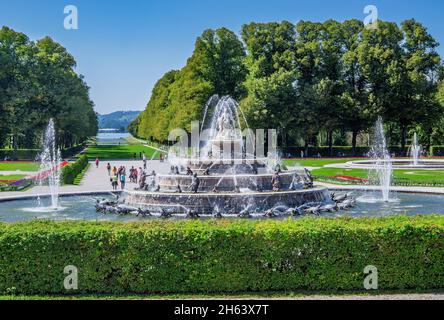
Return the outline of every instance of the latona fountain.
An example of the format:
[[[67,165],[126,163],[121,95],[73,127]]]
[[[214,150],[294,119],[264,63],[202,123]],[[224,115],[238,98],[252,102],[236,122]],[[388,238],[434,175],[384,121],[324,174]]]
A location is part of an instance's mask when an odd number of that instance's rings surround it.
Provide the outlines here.
[[[262,158],[255,148],[256,144],[251,136],[244,137],[241,132],[241,122],[247,123],[235,100],[227,96],[220,98],[214,95],[206,105],[201,132],[205,137],[190,157],[178,154],[175,149],[171,149],[168,157],[172,170],[167,174],[158,174],[148,182],[144,176],[138,189],[123,192],[118,204],[120,210],[137,211],[144,214],[159,214],[166,216],[177,214],[184,214],[188,216],[209,215],[218,216],[235,214],[245,216],[267,212],[270,216],[278,212],[292,212],[311,205],[324,205],[331,201],[330,194],[326,188],[314,186],[310,174],[302,169],[288,170],[277,161],[274,153]],[[113,211],[105,203],[98,207],[98,211]]]

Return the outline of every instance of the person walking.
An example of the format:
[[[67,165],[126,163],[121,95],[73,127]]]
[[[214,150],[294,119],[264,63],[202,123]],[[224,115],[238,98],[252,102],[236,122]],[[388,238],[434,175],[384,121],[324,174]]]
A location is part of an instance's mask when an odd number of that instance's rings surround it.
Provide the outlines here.
[[[99,166],[99,161],[100,163],[99,158],[96,158],[95,163],[96,164],[96,168],[100,167]]]
[[[112,179],[112,186],[113,190],[117,190],[118,184],[118,178],[117,174],[115,174]]]
[[[117,173],[118,171],[116,166],[114,166],[112,171],[113,173],[113,175],[117,175]]]
[[[107,165],[107,167],[108,175],[111,176],[111,166],[109,162]]]
[[[147,167],[147,159],[145,153],[143,153],[143,167],[146,171]]]
[[[124,190],[126,181],[126,174],[124,173],[122,173],[120,177],[121,186],[121,190]]]

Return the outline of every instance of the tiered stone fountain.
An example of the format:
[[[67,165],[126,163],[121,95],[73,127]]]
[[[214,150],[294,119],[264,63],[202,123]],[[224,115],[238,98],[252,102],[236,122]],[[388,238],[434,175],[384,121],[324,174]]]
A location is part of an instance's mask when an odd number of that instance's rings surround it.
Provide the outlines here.
[[[274,156],[260,157],[254,150],[247,153],[245,139],[241,133],[241,115],[245,119],[236,102],[231,97],[212,97],[206,108],[201,130],[206,131],[208,138],[199,147],[198,154],[188,158],[181,157],[171,151],[168,158],[171,164],[171,172],[167,174],[158,174],[151,184],[143,185],[137,190],[125,191],[119,204],[152,213],[173,214],[211,215],[248,214],[261,213],[279,208],[295,208],[311,203],[324,204],[330,201],[330,194],[326,188],[314,186],[310,174],[302,169],[288,170],[278,162]],[[205,119],[209,114],[211,121]]]

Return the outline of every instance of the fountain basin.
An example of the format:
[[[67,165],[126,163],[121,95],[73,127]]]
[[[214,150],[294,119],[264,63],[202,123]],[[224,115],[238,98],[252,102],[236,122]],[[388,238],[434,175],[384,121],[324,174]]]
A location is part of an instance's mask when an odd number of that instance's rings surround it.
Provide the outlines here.
[[[200,214],[212,214],[217,206],[221,213],[232,214],[237,214],[248,207],[251,212],[263,212],[279,205],[283,205],[289,207],[296,207],[308,203],[326,203],[330,201],[330,194],[327,188],[321,187],[313,187],[315,188],[304,190],[269,192],[227,193],[189,193],[157,192],[135,191],[126,191],[123,195],[124,203],[131,206],[149,209],[151,211],[158,212],[162,209],[172,213],[183,213],[187,210],[191,210]]]
[[[272,182],[271,184],[273,174],[268,173],[254,175],[248,174],[223,175],[199,176],[200,182],[199,191],[212,191],[216,185],[219,191],[233,191],[235,186],[234,181],[236,181],[236,185],[240,188],[245,188],[254,190],[258,187],[262,190],[272,190]],[[158,175],[158,183],[162,190],[176,190],[179,184],[181,188],[184,191],[192,184],[192,176],[180,175]],[[284,172],[279,175],[282,189],[284,190],[289,189],[290,185],[294,179],[296,172]]]

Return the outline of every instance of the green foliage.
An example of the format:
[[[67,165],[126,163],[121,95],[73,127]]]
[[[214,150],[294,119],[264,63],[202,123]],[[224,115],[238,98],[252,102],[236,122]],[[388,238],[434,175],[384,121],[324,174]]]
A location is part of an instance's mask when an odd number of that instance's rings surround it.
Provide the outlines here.
[[[35,160],[40,152],[42,151],[39,149],[18,149],[14,151],[15,150],[9,149],[0,149],[0,159],[3,160],[6,156],[10,159],[17,160]]]
[[[3,145],[8,136],[12,137],[12,144],[15,154],[19,148],[29,148],[40,147],[42,129],[48,124],[49,118],[55,118],[59,136],[59,141],[63,148],[70,147],[97,133],[97,118],[93,108],[93,104],[89,98],[89,89],[83,80],[83,77],[76,74],[74,69],[76,64],[73,56],[68,53],[65,48],[48,37],[35,41],[30,41],[26,35],[17,32],[4,26],[0,31],[0,137]]]
[[[444,287],[444,216],[401,217],[386,218],[360,218],[326,219],[305,218],[300,220],[276,221],[202,221],[168,222],[156,221],[140,223],[33,222],[12,224],[0,224],[0,292],[20,294],[64,294],[195,293],[315,290],[363,290],[364,268],[369,265],[377,266],[379,277],[379,289],[431,289]],[[64,268],[69,265],[78,267],[79,291],[69,293],[63,288]]]
[[[444,136],[441,129],[443,120],[444,93],[443,85],[438,92],[438,80],[443,78],[443,70],[440,57],[436,51],[438,44],[423,25],[413,20],[407,20],[399,24],[379,20],[376,30],[366,29],[361,21],[355,19],[341,22],[330,20],[321,23],[301,21],[294,25],[290,22],[252,23],[242,26],[241,35],[245,49],[232,33],[225,29],[207,31],[197,39],[194,53],[182,70],[169,72],[157,83],[146,110],[131,126],[131,132],[143,138],[165,141],[171,129],[181,128],[189,131],[190,121],[202,119],[202,104],[215,93],[232,95],[240,101],[240,106],[246,115],[251,128],[277,129],[282,141],[281,146],[294,145],[315,146],[322,145],[318,138],[319,134],[326,135],[330,153],[335,142],[333,136],[347,131],[352,133],[353,154],[357,152],[358,134],[363,131],[369,132],[378,114],[383,116],[386,123],[390,128],[389,136],[393,145],[400,144],[404,153],[410,129],[423,133],[421,144],[429,146],[433,143],[440,143]]]
[[[189,58],[185,67],[179,71],[171,71],[166,73],[156,84],[153,90],[152,95],[146,109],[130,126],[130,131],[138,137],[162,142],[167,140],[170,131],[177,128],[190,130],[192,120],[200,120],[203,106],[208,99],[215,93],[222,95],[229,94],[238,98],[242,93],[242,83],[245,76],[245,70],[242,63],[245,54],[242,44],[233,32],[223,28],[216,30],[206,30],[196,41],[194,54]]]
[[[66,166],[62,169],[62,174],[61,179],[64,184],[74,184],[76,177],[84,171],[84,170],[88,165],[88,159],[87,155],[82,155],[76,160],[77,161]]]

